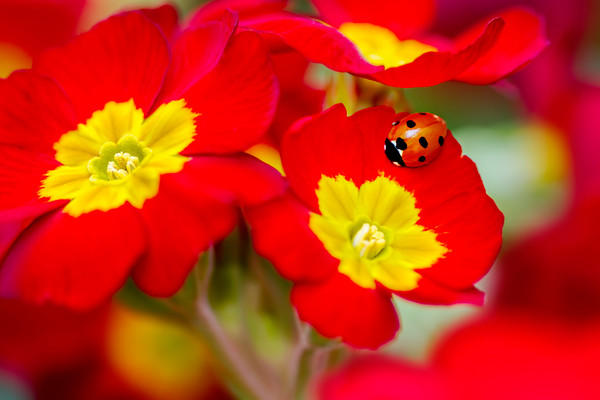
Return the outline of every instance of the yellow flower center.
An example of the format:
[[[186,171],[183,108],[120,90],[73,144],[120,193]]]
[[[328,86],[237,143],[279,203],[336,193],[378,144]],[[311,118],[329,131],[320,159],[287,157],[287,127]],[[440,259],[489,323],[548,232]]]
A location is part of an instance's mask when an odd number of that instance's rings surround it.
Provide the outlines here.
[[[419,213],[414,196],[392,179],[382,176],[362,184],[360,188],[341,175],[334,178],[322,176],[316,193],[321,214],[311,213],[309,226],[332,256],[340,260],[338,271],[346,275],[359,286],[374,289],[377,282],[392,290],[411,290],[417,287],[421,276],[416,270],[430,267],[448,251],[442,243],[438,242],[436,233],[418,225]]]
[[[101,180],[108,181],[125,179],[130,176],[136,168],[140,166],[140,162],[151,156],[152,150],[147,147],[133,135],[124,135],[116,144],[112,142],[107,142],[102,145],[100,149],[99,156],[93,158],[88,162],[87,167],[88,171],[91,175],[89,179],[92,183]]]
[[[102,110],[97,111],[83,124],[79,124],[76,130],[65,133],[54,146],[57,159],[62,165],[47,173],[39,192],[39,197],[47,197],[51,200],[70,200],[63,211],[75,217],[96,210],[105,211],[119,207],[127,202],[140,209],[146,200],[157,195],[160,175],[179,172],[188,159],[178,154],[191,143],[195,134],[195,114],[185,106],[184,100],[173,101],[162,105],[148,118],[144,118],[144,113],[130,101],[122,103],[108,102]]]
[[[356,45],[360,52],[371,64],[388,68],[396,67],[413,62],[417,58],[423,54],[429,52],[438,52],[437,48],[412,39],[408,40],[399,40],[397,36],[391,31],[386,28],[380,26],[367,23],[344,23],[339,28],[340,32]]]

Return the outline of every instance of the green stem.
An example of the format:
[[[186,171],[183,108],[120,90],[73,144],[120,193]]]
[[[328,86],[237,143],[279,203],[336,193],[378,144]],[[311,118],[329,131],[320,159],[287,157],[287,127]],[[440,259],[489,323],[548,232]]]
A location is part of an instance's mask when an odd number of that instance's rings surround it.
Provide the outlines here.
[[[294,318],[296,329],[296,342],[292,350],[288,367],[288,389],[290,394],[289,399],[296,399],[300,393],[299,387],[300,374],[303,357],[306,352],[311,346],[309,338],[310,331],[310,327],[300,321],[296,313],[294,313],[295,318]]]
[[[229,336],[219,322],[211,307],[208,297],[208,291],[214,267],[214,251],[211,247],[208,252],[208,262],[203,274],[198,273],[198,291],[196,305],[197,315],[201,324],[201,328],[221,358],[232,377],[236,380],[253,399],[260,400],[281,400],[261,379],[260,374],[252,364],[248,361],[235,343],[231,341]]]

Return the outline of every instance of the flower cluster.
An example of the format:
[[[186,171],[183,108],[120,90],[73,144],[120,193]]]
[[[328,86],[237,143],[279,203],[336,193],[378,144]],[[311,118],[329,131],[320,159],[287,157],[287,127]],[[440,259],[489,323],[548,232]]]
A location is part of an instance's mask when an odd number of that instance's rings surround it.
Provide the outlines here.
[[[319,18],[291,12],[287,1],[216,1],[199,8],[183,20],[172,5],[126,11],[102,20],[78,36],[73,33],[85,2],[73,1],[61,8],[50,1],[37,0],[23,9],[0,1],[0,20],[29,13],[37,34],[24,37],[21,27],[3,24],[0,35],[0,291],[0,319],[23,313],[25,323],[42,330],[45,321],[57,318],[56,336],[68,330],[82,346],[67,350],[66,372],[85,362],[97,365],[89,375],[96,389],[98,374],[118,375],[110,394],[131,398],[226,398],[226,385],[244,398],[271,399],[295,398],[301,392],[302,347],[313,340],[373,351],[392,341],[401,329],[395,299],[430,305],[484,304],[484,293],[474,286],[493,266],[501,248],[504,217],[486,191],[474,162],[464,154],[450,123],[424,109],[413,109],[399,88],[423,88],[450,81],[481,85],[496,83],[524,67],[548,45],[541,17],[524,7],[500,10],[449,39],[434,30],[435,1],[313,1]],[[239,277],[260,282],[260,298],[273,297],[259,321],[295,322],[298,349],[285,384],[264,382],[277,373],[244,354],[219,321],[211,304],[231,305],[230,264],[236,264]],[[178,379],[127,359],[147,359],[135,344],[141,332],[167,332],[192,349],[190,359],[178,352]],[[123,308],[134,297],[152,309],[163,307],[185,324],[172,329]],[[44,36],[45,27],[38,23],[38,1],[68,19],[54,37]],[[0,360],[34,374],[35,356],[4,356],[0,345]],[[323,384],[326,399],[351,399],[333,383]],[[208,369],[213,355],[228,373],[225,385]],[[30,379],[35,391],[46,397],[41,376]],[[109,358],[110,369],[96,367],[102,356]],[[0,342],[20,340],[10,329]],[[205,383],[195,382],[191,373],[206,375]],[[142,374],[157,378],[144,387]],[[4,42],[20,52],[4,53]],[[326,81],[313,84],[320,70]]]

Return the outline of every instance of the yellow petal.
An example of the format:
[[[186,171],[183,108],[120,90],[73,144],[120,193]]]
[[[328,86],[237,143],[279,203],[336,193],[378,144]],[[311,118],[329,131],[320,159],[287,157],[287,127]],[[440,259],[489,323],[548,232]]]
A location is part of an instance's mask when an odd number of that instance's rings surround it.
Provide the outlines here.
[[[412,62],[421,55],[428,52],[438,52],[437,48],[412,39],[406,40],[399,40],[397,36],[390,30],[380,26],[367,23],[344,23],[339,28],[340,32],[356,45],[361,54],[372,64],[378,66],[383,66],[387,68],[397,67]]]
[[[386,226],[393,230],[399,229],[415,225],[419,219],[418,214],[419,210],[415,207],[416,202],[414,196],[394,181],[381,175],[374,180],[366,182],[361,186],[358,200],[361,212],[369,216],[373,222],[381,226]]]
[[[135,106],[132,98],[129,102],[122,103],[108,102],[103,110],[94,112],[92,116],[85,124],[97,134],[102,143],[109,141],[116,143],[124,136],[130,134],[138,137],[140,128],[144,119],[143,111]]]
[[[357,257],[347,257],[342,259],[338,268],[338,271],[346,275],[356,284],[364,288],[373,289],[376,287],[375,281],[373,278],[371,270],[372,264],[371,262]]]
[[[142,141],[155,152],[166,154],[178,154],[188,146],[193,140],[196,128],[194,120],[197,115],[187,108],[184,100],[177,100],[161,105],[144,123],[138,138]]]
[[[416,288],[421,277],[421,275],[410,268],[401,265],[402,263],[397,261],[402,257],[395,257],[379,263],[373,267],[371,274],[372,273],[373,278],[389,289],[399,291],[407,291]]]
[[[354,251],[348,237],[348,230],[344,224],[336,223],[332,223],[332,221],[318,214],[311,214],[309,222],[309,227],[317,236],[321,241],[328,252],[335,258],[342,259],[350,252],[350,254]]]
[[[89,174],[86,166],[80,166],[76,167],[68,166],[60,166],[55,169],[48,172],[47,177],[43,182],[42,186],[39,192],[39,197],[49,197],[51,201],[63,199],[71,199],[75,197],[83,190],[83,186],[89,181]]]
[[[342,176],[338,176],[334,178],[323,175],[319,183],[317,194],[319,204],[319,208],[323,216],[330,219],[350,222],[354,220],[357,212],[358,189],[352,181],[347,180]]]

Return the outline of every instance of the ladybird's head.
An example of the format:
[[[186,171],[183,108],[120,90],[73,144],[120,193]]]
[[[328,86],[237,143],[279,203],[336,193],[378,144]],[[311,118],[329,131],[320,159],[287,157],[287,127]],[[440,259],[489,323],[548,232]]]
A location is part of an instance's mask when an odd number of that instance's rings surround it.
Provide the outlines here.
[[[399,166],[406,166],[403,160],[401,152],[404,150],[398,150],[396,143],[392,142],[387,137],[385,140],[384,150],[387,157],[394,165]]]

